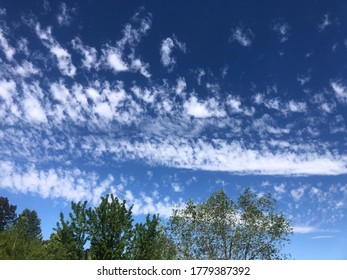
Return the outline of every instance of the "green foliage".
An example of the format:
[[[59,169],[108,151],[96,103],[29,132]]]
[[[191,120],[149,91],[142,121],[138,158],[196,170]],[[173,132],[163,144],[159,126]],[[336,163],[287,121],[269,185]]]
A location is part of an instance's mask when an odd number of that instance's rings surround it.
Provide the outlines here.
[[[0,197],[0,232],[1,232],[7,229],[12,225],[16,218],[16,210],[17,206],[16,206],[9,204],[8,198],[2,197]]]
[[[176,255],[175,247],[173,243],[170,239],[166,232],[165,228],[160,225],[160,220],[158,215],[153,215],[151,220],[150,215],[146,215],[146,221],[144,224],[140,223],[136,224],[134,232],[135,234],[132,244],[133,249],[132,254],[132,259],[145,260],[174,259]]]
[[[94,208],[90,208],[86,211],[88,219],[88,229],[90,244],[90,251],[92,259],[106,260],[109,259],[129,259],[131,251],[131,241],[133,234],[132,221],[133,223],[131,207],[127,210],[125,200],[121,204],[118,200],[118,198],[112,195],[103,197],[99,206]]]
[[[14,226],[18,232],[22,235],[27,237],[35,239],[42,240],[41,225],[41,221],[38,217],[37,211],[33,210],[25,209],[18,217],[18,218],[15,223]]]
[[[42,241],[42,245],[44,250],[46,254],[46,259],[51,260],[62,260],[73,259],[69,257],[68,251],[61,241],[57,233],[52,233],[49,240]]]
[[[249,189],[245,189],[238,199],[236,203],[228,198],[224,191],[213,193],[205,202],[198,204],[190,200],[184,208],[175,208],[166,229],[158,215],[147,215],[144,223],[134,223],[132,213],[132,207],[126,207],[126,201],[120,202],[117,197],[110,195],[101,198],[101,203],[96,207],[87,207],[87,202],[71,202],[71,212],[66,220],[62,212],[56,227],[48,240],[42,241],[40,220],[35,210],[25,209],[14,221],[16,206],[10,205],[7,199],[0,198],[0,214],[2,230],[0,234],[0,259],[68,259],[72,260],[93,259],[131,259],[135,260],[174,259],[276,259],[286,258],[281,252],[284,245],[289,242],[289,237],[292,232],[289,222],[283,214],[276,212],[276,202],[270,194],[258,196]]]
[[[86,209],[86,202],[82,203],[72,203],[72,211],[69,215],[69,220],[65,220],[62,213],[55,232],[46,244],[49,255],[57,259],[83,259],[87,258],[99,260],[116,259],[173,259],[176,255],[175,247],[161,223],[158,215],[154,215],[152,219],[148,215],[145,223],[138,223],[134,225],[132,214],[132,207],[127,208],[125,201],[120,202],[117,197],[108,194],[106,197],[102,197],[101,202],[97,207]],[[88,250],[86,247],[87,241],[89,246]]]
[[[42,245],[41,227],[40,226],[41,221],[38,217],[37,212],[33,210],[25,209],[18,217],[18,219],[6,230],[0,233],[0,259],[19,260],[42,259],[46,259],[47,257],[45,249]]]
[[[280,253],[286,243],[290,241],[289,237],[292,233],[289,220],[284,217],[284,215],[276,212],[276,201],[272,198],[270,194],[264,195],[259,198],[247,188],[239,198],[238,201],[239,210],[241,214],[240,221],[242,226],[238,227],[236,248],[238,248],[234,255],[240,259],[279,259],[286,258],[288,257]]]
[[[0,259],[5,260],[34,260],[47,259],[46,252],[40,240],[33,238],[29,238],[26,236],[24,236],[14,228],[8,230],[0,233]]]
[[[286,242],[290,242],[288,237],[292,232],[288,220],[281,214],[276,212],[276,201],[269,195],[258,197],[247,188],[241,195],[236,203],[229,199],[223,190],[213,193],[207,201],[200,204],[195,204],[191,199],[183,209],[175,209],[169,223],[172,237],[177,247],[178,253],[178,258],[185,259],[239,259],[243,260],[252,259],[278,259],[287,257],[281,254],[281,250]]]
[[[82,202],[76,203],[72,202],[71,205],[72,211],[69,215],[70,221],[65,221],[63,213],[60,214],[60,220],[57,224],[57,227],[54,229],[56,233],[51,235],[50,241],[51,249],[57,252],[57,258],[76,260],[81,260],[86,258],[84,247],[88,239],[87,234],[86,202]]]

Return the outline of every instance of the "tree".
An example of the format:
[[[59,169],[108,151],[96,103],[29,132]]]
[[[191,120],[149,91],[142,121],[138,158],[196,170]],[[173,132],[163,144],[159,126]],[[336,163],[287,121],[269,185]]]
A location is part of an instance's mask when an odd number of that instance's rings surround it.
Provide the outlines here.
[[[177,247],[178,253],[178,258],[185,259],[240,259],[244,260],[253,259],[279,259],[287,257],[281,253],[282,248],[289,240],[289,236],[292,232],[289,221],[285,218],[283,214],[276,212],[276,201],[269,195],[263,195],[259,197],[249,189],[245,189],[236,203],[229,199],[223,190],[212,194],[206,201],[200,204],[194,203],[191,199],[183,209],[178,208],[174,209],[173,214],[170,218],[169,227],[171,231],[171,235]]]
[[[162,225],[158,215],[150,216],[146,216],[146,222],[133,224],[132,207],[126,207],[126,201],[120,202],[117,197],[110,195],[101,198],[101,203],[95,207],[86,208],[87,202],[71,203],[72,212],[69,215],[69,219],[65,220],[64,215],[60,213],[60,220],[57,224],[54,235],[52,234],[49,241],[44,244],[50,258],[61,259],[84,259],[88,258],[97,260],[106,259],[173,259],[176,255],[175,246],[171,240],[164,226]]]
[[[14,222],[16,218],[16,210],[17,206],[16,206],[9,204],[8,198],[2,197],[0,197],[0,232],[1,232],[9,228]]]
[[[24,260],[37,259],[46,259],[46,252],[42,245],[42,239],[40,223],[42,223],[38,217],[37,212],[33,210],[25,209],[18,217],[14,223],[6,230],[0,233],[0,259]]]
[[[46,253],[46,259],[51,260],[64,260],[71,259],[67,253],[66,247],[63,245],[57,233],[52,233],[50,236],[49,240],[44,240],[42,245]]]
[[[29,238],[25,236],[23,236],[21,232],[19,232],[17,228],[13,227],[7,230],[0,233],[0,260],[42,260],[47,258],[45,249],[42,245],[42,241],[33,238]]]
[[[134,232],[133,232],[132,206],[128,210],[126,206],[126,201],[119,202],[118,198],[111,194],[104,197],[102,197],[100,205],[94,208],[90,208],[86,211],[88,219],[88,226],[90,245],[90,251],[92,259],[105,260],[110,259],[130,259],[131,255],[131,243]]]
[[[58,254],[57,258],[69,259],[74,260],[81,260],[86,258],[85,249],[85,245],[88,240],[88,235],[86,211],[86,207],[87,201],[78,203],[72,202],[71,205],[72,211],[69,215],[70,221],[64,219],[64,214],[60,212],[60,220],[57,224],[57,227],[54,229],[56,233],[51,235],[50,240],[50,248]]]
[[[38,216],[37,212],[34,210],[24,209],[23,211],[18,217],[14,225],[16,227],[17,231],[21,233],[21,235],[26,236],[24,237],[31,238],[41,240],[42,240],[41,225],[41,221]]]
[[[236,238],[237,242],[235,247],[240,249],[233,255],[240,259],[278,259],[287,258],[287,256],[280,253],[286,243],[290,241],[289,237],[293,231],[290,225],[290,221],[282,214],[276,212],[276,200],[269,194],[263,195],[259,198],[247,188],[238,200],[238,205],[241,216],[240,218],[241,226],[239,226]]]
[[[134,238],[132,242],[132,259],[143,260],[152,260],[169,259],[173,259],[176,257],[176,253],[175,246],[169,237],[164,227],[160,225],[160,220],[159,215],[153,215],[151,220],[150,215],[146,215],[146,223],[136,223],[134,233]]]

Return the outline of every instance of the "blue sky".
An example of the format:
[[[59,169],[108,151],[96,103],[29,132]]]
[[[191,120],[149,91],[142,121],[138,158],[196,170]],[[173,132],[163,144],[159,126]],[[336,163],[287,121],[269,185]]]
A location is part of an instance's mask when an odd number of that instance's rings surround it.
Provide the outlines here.
[[[347,101],[347,4],[343,1],[33,1],[1,0],[0,9],[0,195],[9,197],[10,201],[18,206],[19,213],[25,207],[37,210],[42,222],[44,237],[48,238],[59,217],[59,211],[67,212],[71,201],[87,200],[97,206],[101,195],[112,193],[134,205],[133,211],[138,219],[149,213],[159,213],[164,218],[169,216],[173,205],[182,205],[190,198],[200,202],[222,187],[235,200],[246,186],[260,194],[270,192],[278,201],[278,208],[291,219],[295,233],[287,250],[296,259],[347,259],[347,161],[346,146],[347,130],[345,125]]]

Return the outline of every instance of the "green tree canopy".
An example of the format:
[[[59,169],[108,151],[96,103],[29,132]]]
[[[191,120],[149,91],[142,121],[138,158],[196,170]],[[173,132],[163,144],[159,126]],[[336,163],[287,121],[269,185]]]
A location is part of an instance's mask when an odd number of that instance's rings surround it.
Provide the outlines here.
[[[132,214],[132,207],[127,209],[125,201],[121,202],[114,195],[107,195],[106,197],[102,197],[101,203],[96,208],[90,208],[86,211],[88,219],[88,225],[91,255],[93,259],[130,259],[130,254],[131,242],[133,234],[132,221],[133,223]]]
[[[35,210],[25,209],[12,224],[12,225],[2,232],[0,232],[0,259],[24,260],[37,259],[47,259],[46,251],[42,245],[42,241],[41,228],[40,226],[41,222]]]
[[[71,203],[72,212],[69,215],[69,219],[65,220],[64,216],[61,212],[60,220],[57,224],[55,231],[46,245],[50,255],[60,259],[84,259],[86,258],[97,259],[171,259],[175,257],[175,248],[160,220],[158,214],[151,217],[147,215],[145,223],[138,223],[134,224],[132,213],[132,206],[127,207],[126,201],[120,202],[117,197],[110,195],[101,198],[101,202],[98,206],[87,208],[87,202]]]
[[[24,209],[23,211],[18,217],[14,225],[19,232],[24,236],[35,239],[42,240],[41,225],[41,221],[38,216],[37,212],[34,210]]]
[[[58,259],[62,258],[63,259],[80,260],[86,258],[85,249],[85,245],[88,240],[88,229],[86,211],[86,206],[87,202],[86,202],[71,203],[72,212],[69,215],[69,220],[65,220],[63,213],[60,213],[60,220],[57,224],[57,227],[54,229],[55,233],[51,235],[50,239],[49,248],[54,252],[56,252]]]
[[[212,194],[205,202],[198,204],[190,200],[184,208],[175,208],[169,223],[172,237],[177,247],[178,253],[178,257],[182,259],[239,259],[243,260],[256,259],[279,259],[287,257],[281,251],[283,247],[289,240],[289,236],[292,232],[289,221],[284,215],[276,211],[276,201],[269,195],[263,195],[259,197],[249,189],[245,189],[239,198],[236,203],[228,198],[223,190]]]
[[[1,232],[7,229],[12,225],[16,218],[16,210],[17,206],[11,205],[6,197],[0,197],[0,232]]]
[[[145,223],[136,223],[134,233],[134,238],[132,244],[132,258],[140,260],[148,260],[171,259],[175,259],[176,255],[176,249],[174,244],[168,235],[165,228],[161,224],[160,220],[159,215],[153,215],[152,218],[147,214]]]

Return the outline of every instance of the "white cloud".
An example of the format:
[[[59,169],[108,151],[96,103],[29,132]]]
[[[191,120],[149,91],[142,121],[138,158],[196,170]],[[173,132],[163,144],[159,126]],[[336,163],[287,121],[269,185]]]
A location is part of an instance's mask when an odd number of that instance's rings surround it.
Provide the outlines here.
[[[14,81],[10,80],[11,81],[4,80],[0,80],[0,99],[4,100],[7,105],[9,106],[12,102],[12,98],[15,94],[16,96],[16,85]]]
[[[119,106],[121,106],[123,101],[125,101],[130,98],[127,96],[122,84],[118,84],[114,86],[113,85],[112,89],[108,83],[106,83],[102,91],[106,98],[109,102],[111,107],[115,110],[117,110]]]
[[[134,122],[142,111],[141,106],[132,99],[131,95],[126,94],[121,82],[111,86],[108,82],[101,83],[97,81],[85,88],[81,84],[75,83],[69,88],[62,80],[58,82],[50,83],[50,90],[54,103],[46,101],[45,108],[47,108],[47,114],[55,124],[60,124],[64,119],[76,125],[86,125],[90,128],[94,127],[100,129],[109,129],[113,121],[120,123],[130,123]]]
[[[27,118],[30,122],[37,123],[43,123],[47,122],[47,120],[45,112],[40,103],[38,99],[32,96],[26,96],[22,102],[23,108]]]
[[[240,45],[244,47],[250,47],[255,36],[254,35],[250,28],[246,29],[240,26],[238,27],[237,27],[232,30],[232,34],[230,40],[233,41],[237,41]]]
[[[288,105],[288,109],[292,112],[305,112],[307,108],[306,107],[306,103],[304,102],[297,102],[292,100],[290,101],[289,101]]]
[[[50,84],[50,91],[54,100],[58,102],[58,104],[49,104],[47,112],[52,118],[56,124],[60,124],[64,120],[68,118],[71,121],[76,124],[86,123],[86,118],[88,115],[88,119],[92,119],[92,110],[88,103],[87,97],[82,88],[79,84],[74,84],[71,89],[65,85],[61,79],[58,83],[56,82]]]
[[[199,68],[198,70],[197,68],[197,79],[198,85],[202,85],[201,84],[202,76],[203,78],[206,74],[206,73],[203,69]]]
[[[284,183],[280,183],[280,184],[274,186],[274,192],[273,197],[278,201],[282,199],[286,194],[286,187]],[[265,182],[268,184],[269,184],[269,182]],[[264,186],[263,183],[262,186]],[[266,188],[266,185],[265,186]]]
[[[334,81],[330,83],[331,87],[332,87],[337,98],[339,100],[342,102],[347,102],[347,90],[345,86],[341,83],[337,81]]]
[[[282,20],[277,20],[274,24],[272,28],[277,34],[281,43],[283,43],[287,41],[288,39],[290,28],[289,24],[285,22]]]
[[[139,12],[132,17],[132,24],[128,23],[123,30],[123,37],[117,42],[117,46],[120,50],[124,50],[127,45],[131,50],[131,56],[134,56],[135,49],[136,45],[140,42],[142,37],[145,36],[151,27],[152,22],[151,18],[151,14],[145,14],[143,15]]]
[[[94,103],[98,103],[100,101],[101,97],[101,96],[98,90],[92,87],[90,87],[86,89],[86,94],[93,102]]]
[[[107,102],[100,102],[95,106],[94,111],[98,114],[103,118],[108,119],[106,120],[111,120],[113,117],[113,113],[111,108]]]
[[[206,85],[206,89],[210,92],[215,95],[218,95],[220,92],[220,87],[218,83],[211,83],[207,82]]]
[[[48,121],[44,107],[42,106],[42,102],[44,95],[42,90],[38,82],[33,82],[29,84],[22,82],[21,86],[23,94],[23,97],[21,101],[22,109],[27,121],[34,124],[47,123]]]
[[[88,108],[88,100],[86,95],[83,91],[83,87],[79,84],[74,84],[71,91],[72,91],[75,102],[69,102],[69,104],[73,104],[77,111],[77,109],[74,103],[79,104],[83,109],[87,110]]]
[[[75,76],[76,72],[76,68],[73,64],[71,58],[71,56],[66,49],[65,49],[53,38],[51,28],[49,27],[45,30],[41,30],[40,24],[36,24],[35,29],[37,35],[45,46],[46,46],[55,57],[56,58],[58,63],[58,67],[62,74],[68,76],[72,77]]]
[[[172,56],[172,52],[177,48],[183,52],[185,53],[186,49],[185,44],[178,41],[176,37],[174,35],[172,39],[169,37],[163,40],[161,46],[160,50],[161,58],[161,62],[165,68],[166,67],[171,72],[176,64],[176,59]]]
[[[170,67],[176,63],[175,59],[171,57],[171,53],[173,48],[174,48],[174,43],[172,39],[170,38],[166,38],[166,39],[162,41],[161,50],[161,60],[162,64],[166,67]]]
[[[328,103],[324,103],[320,105],[320,107],[323,111],[327,113],[331,113],[335,107],[334,105]]]
[[[7,14],[7,12],[5,8],[0,8],[0,16],[3,16]]]
[[[253,127],[260,135],[264,135],[266,133],[273,134],[279,136],[283,134],[289,134],[291,130],[287,127],[276,127],[276,124],[274,118],[273,118],[268,114],[264,114],[261,118],[255,119],[253,119]]]
[[[239,99],[229,96],[228,101],[227,99],[227,103],[230,107],[232,111],[232,112],[236,113],[240,113],[244,110],[241,109],[241,101]]]
[[[186,44],[178,40],[176,36],[174,34],[173,37],[175,44],[180,51],[184,53],[186,53],[187,47],[186,49]]]
[[[148,71],[149,65],[148,63],[144,63],[141,59],[137,58],[131,58],[129,62],[128,64],[126,57],[123,56],[123,52],[120,48],[116,48],[108,46],[107,45],[107,49],[103,49],[104,56],[106,59],[106,65],[110,68],[114,70],[116,72],[125,72],[129,71],[136,72],[140,72],[140,74],[147,78],[150,78],[151,76],[150,72]],[[130,55],[130,57],[133,57],[135,55]]]
[[[158,104],[158,108],[160,112],[163,112],[163,110],[167,113],[171,113],[174,107],[174,103],[171,101],[167,99],[166,99],[161,102],[162,103],[156,103]]]
[[[184,98],[185,96],[185,91],[187,86],[186,82],[184,78],[181,77],[177,79],[177,84],[175,89],[175,93],[180,96]]]
[[[26,38],[20,38],[17,42],[17,48],[16,46],[17,51],[24,53],[27,56],[29,56],[28,41]]]
[[[271,109],[280,110],[280,100],[277,98],[271,98],[273,99],[268,99],[264,100],[264,104],[267,108]]]
[[[309,82],[311,78],[310,75],[298,75],[297,78],[297,80],[302,86]]]
[[[333,156],[328,153],[322,155],[322,151],[316,152],[307,152],[301,151],[297,153],[289,152],[280,152],[276,153],[259,151],[245,148],[238,142],[227,143],[225,140],[214,140],[213,144],[201,140],[193,141],[172,138],[159,141],[154,141],[136,142],[132,143],[125,141],[115,141],[107,150],[117,158],[117,154],[122,155],[119,159],[132,158],[143,160],[149,164],[169,166],[168,167],[215,171],[223,171],[236,173],[249,174],[288,175],[334,175],[347,173],[346,161],[346,157]],[[291,192],[293,198],[299,199],[303,196],[302,190],[298,189]]]
[[[66,87],[62,82],[61,80],[59,83],[55,83],[51,84],[50,89],[52,93],[54,99],[61,102],[61,103],[66,104],[69,98],[70,94],[69,90]]]
[[[153,92],[150,90],[146,88],[145,89],[141,89],[141,88],[137,86],[133,86],[131,89],[133,93],[134,93],[137,98],[141,99],[147,103],[153,103],[155,100],[156,96],[155,92]]]
[[[327,239],[334,238],[334,236],[330,235],[318,235],[320,236],[315,236],[311,238],[313,239]]]
[[[310,226],[293,226],[293,229],[294,233],[301,234],[306,234],[313,233],[319,231],[317,228]]]
[[[177,202],[171,201],[169,197],[163,197],[157,192],[153,192],[152,197],[143,192],[138,195],[134,195],[130,189],[125,189],[124,186],[116,186],[114,176],[108,175],[105,179],[101,179],[93,172],[89,173],[76,168],[70,169],[54,168],[43,170],[34,165],[28,167],[20,168],[10,161],[0,161],[0,189],[5,189],[12,192],[18,192],[26,194],[38,195],[44,198],[61,198],[70,201],[82,201],[86,200],[96,205],[100,202],[100,198],[107,193],[112,193],[117,196],[120,200],[127,199],[127,206],[133,205],[133,211],[134,215],[151,214],[158,214],[162,217],[168,218],[172,213],[173,205],[181,205],[181,201]]]
[[[295,112],[299,113],[306,112],[307,110],[307,106],[306,102],[302,102],[291,100],[288,102],[281,101],[279,98],[265,98],[264,94],[257,93],[253,98],[255,104],[260,105],[262,104],[269,109],[273,109],[279,111],[280,111],[285,115],[289,112]]]
[[[149,64],[142,61],[136,54],[136,47],[140,42],[142,37],[146,35],[151,26],[151,14],[147,14],[140,18],[141,11],[132,16],[132,23],[126,24],[123,30],[123,37],[116,42],[115,46],[106,45],[102,50],[103,55],[102,60],[105,66],[112,69],[116,72],[123,72],[127,71],[136,72],[140,72],[140,74],[147,78],[151,77],[149,70]]]
[[[344,202],[343,201],[339,201],[338,203],[337,201],[335,208],[338,209],[345,207],[344,206]]]
[[[14,54],[15,56],[16,51],[8,42],[8,40],[6,39],[4,30],[0,27],[0,45],[8,61],[12,61],[13,59]]]
[[[115,124],[114,121],[118,123],[125,123],[129,124],[135,121],[139,116],[143,110],[140,104],[133,99],[131,95],[126,93],[121,82],[111,86],[108,82],[101,83],[97,81],[93,83],[88,87],[83,87],[81,84],[75,83],[70,88],[61,80],[57,83],[50,84],[50,91],[55,102],[50,102],[46,103],[47,113],[55,124],[60,124],[64,119],[71,123],[79,125],[86,125],[90,128],[109,129]],[[143,98],[150,98],[148,95]]]
[[[255,103],[258,105],[262,104],[264,101],[264,95],[260,93],[257,93],[253,98]]]
[[[147,175],[150,180],[152,179],[153,175],[153,171],[150,171],[150,170],[146,172]]]
[[[58,61],[58,67],[62,72],[65,75],[73,77],[74,76],[76,72],[76,68],[75,67],[72,63],[70,54],[68,53],[66,49],[63,48],[58,45],[55,45],[50,48],[51,53],[54,54]]]
[[[211,98],[205,101],[198,101],[198,99],[194,96],[193,96],[183,104],[184,108],[186,111],[187,115],[192,116],[196,118],[220,117],[224,117],[226,116],[226,112],[225,112],[214,98]]]
[[[47,197],[54,198],[62,198],[74,201],[90,200],[92,198],[90,188],[96,186],[96,174],[87,174],[77,169],[70,170],[54,169],[50,169],[45,171],[37,169],[35,165],[25,169],[21,169],[11,162],[1,162],[0,166],[1,170],[0,181],[0,187],[15,192],[34,194],[38,194],[46,199]]]
[[[140,59],[134,59],[131,64],[131,68],[135,71],[139,71],[144,77],[149,78],[151,77],[151,75],[148,70],[150,64],[142,62]]]
[[[63,1],[61,4],[60,2],[59,12],[57,16],[57,20],[59,24],[59,25],[64,26],[62,25],[69,26],[72,20],[72,15],[71,17],[70,12],[67,7],[67,6]]]
[[[40,73],[40,70],[32,64],[32,63],[25,60],[22,64],[23,65],[17,65],[14,69],[14,73],[18,75],[26,78],[27,77],[32,76],[30,75],[35,75]]]
[[[229,95],[226,102],[229,106],[233,114],[234,113],[241,113],[247,116],[253,116],[255,112],[255,111],[254,107],[247,108],[247,107],[242,106],[242,104],[239,98],[238,97],[234,97],[230,95]]]
[[[174,192],[183,192],[183,188],[180,184],[176,183],[172,183],[171,185]]]
[[[324,113],[332,113],[336,107],[336,103],[330,100],[328,101],[322,93],[318,93],[320,94],[315,94],[311,100],[312,103],[317,105],[323,112]]]
[[[122,161],[132,159],[136,159],[150,165],[160,165],[178,168],[183,168],[200,170],[221,171],[248,174],[307,175],[326,175],[347,174],[346,157],[337,155],[320,146],[310,149],[303,147],[297,150],[286,147],[280,149],[276,148],[263,149],[246,147],[241,142],[216,139],[212,141],[206,140],[194,140],[187,138],[180,138],[168,133],[171,137],[153,138],[145,140],[129,141],[125,139],[119,140],[106,137],[80,137],[74,136],[74,142],[79,144],[68,152],[66,157],[74,157],[73,153],[82,154],[86,160],[101,157],[108,154],[115,161]],[[69,116],[68,110],[70,105],[77,116],[76,120],[84,111],[84,119],[88,125],[95,125],[99,132],[105,122],[110,123],[111,109],[113,116],[112,120],[122,123],[126,123],[136,116],[140,116],[135,104],[125,92],[122,85],[115,86],[103,85],[94,85],[94,90],[87,90],[77,84],[69,88],[58,82],[52,89],[52,96],[57,103],[54,108],[47,104],[43,106],[54,120],[58,113],[53,111],[60,106],[63,114],[63,119]],[[214,107],[209,104],[209,100],[199,101],[196,97],[195,102],[202,105],[203,111],[194,113],[204,117],[211,116]],[[110,105],[101,117],[103,103]],[[32,94],[39,101],[45,100],[38,94]],[[70,117],[74,124],[79,124],[72,115]],[[87,98],[91,98],[92,104],[88,105]],[[97,113],[101,120],[92,116]],[[268,128],[269,124],[265,122],[264,126]],[[301,193],[292,193],[297,197]],[[40,142],[39,138],[32,142]],[[122,105],[125,100],[127,106]],[[98,113],[94,109],[101,109]],[[53,142],[51,146],[57,146]]]
[[[99,62],[97,56],[97,51],[95,48],[87,46],[84,45],[80,38],[76,37],[76,38],[72,40],[72,44],[74,49],[80,52],[83,56],[82,63],[83,67],[89,70],[92,68],[98,69],[99,65]]]
[[[291,190],[291,195],[295,202],[299,202],[303,196],[305,191],[305,188],[303,187],[299,187],[299,188]]]
[[[278,184],[280,185],[276,185],[274,188],[275,192],[281,194],[285,193],[285,185],[283,184]]]
[[[329,122],[329,126],[331,134],[339,133],[343,133],[347,132],[347,130],[345,124],[345,120],[343,116],[341,115],[336,115],[334,119]]]
[[[184,105],[184,106],[188,115],[193,116],[197,118],[203,118],[210,117],[211,115],[207,107],[204,103],[199,102],[195,96],[192,96]]]
[[[107,60],[108,66],[112,69],[117,72],[122,72],[130,70],[126,63],[122,60],[122,57],[120,51],[114,48],[109,47],[106,53]]]
[[[152,214],[159,214],[161,217],[168,218],[172,215],[172,212],[173,206],[178,204],[179,203],[170,201],[170,199],[165,197],[162,201],[157,199],[153,196],[149,196],[145,194],[141,193],[143,194],[138,198],[134,198],[131,200],[127,201],[128,205],[133,205],[133,206],[132,210],[135,215]],[[179,202],[180,206],[183,203]]]
[[[51,11],[51,9],[50,4],[48,0],[43,0],[42,7],[45,13],[47,13]]]
[[[329,14],[325,14],[322,19],[321,21],[322,22],[318,24],[318,29],[321,33],[323,31],[332,23],[330,19]]]
[[[229,66],[227,65],[223,67],[221,73],[222,78],[224,79],[228,73],[229,69]]]

